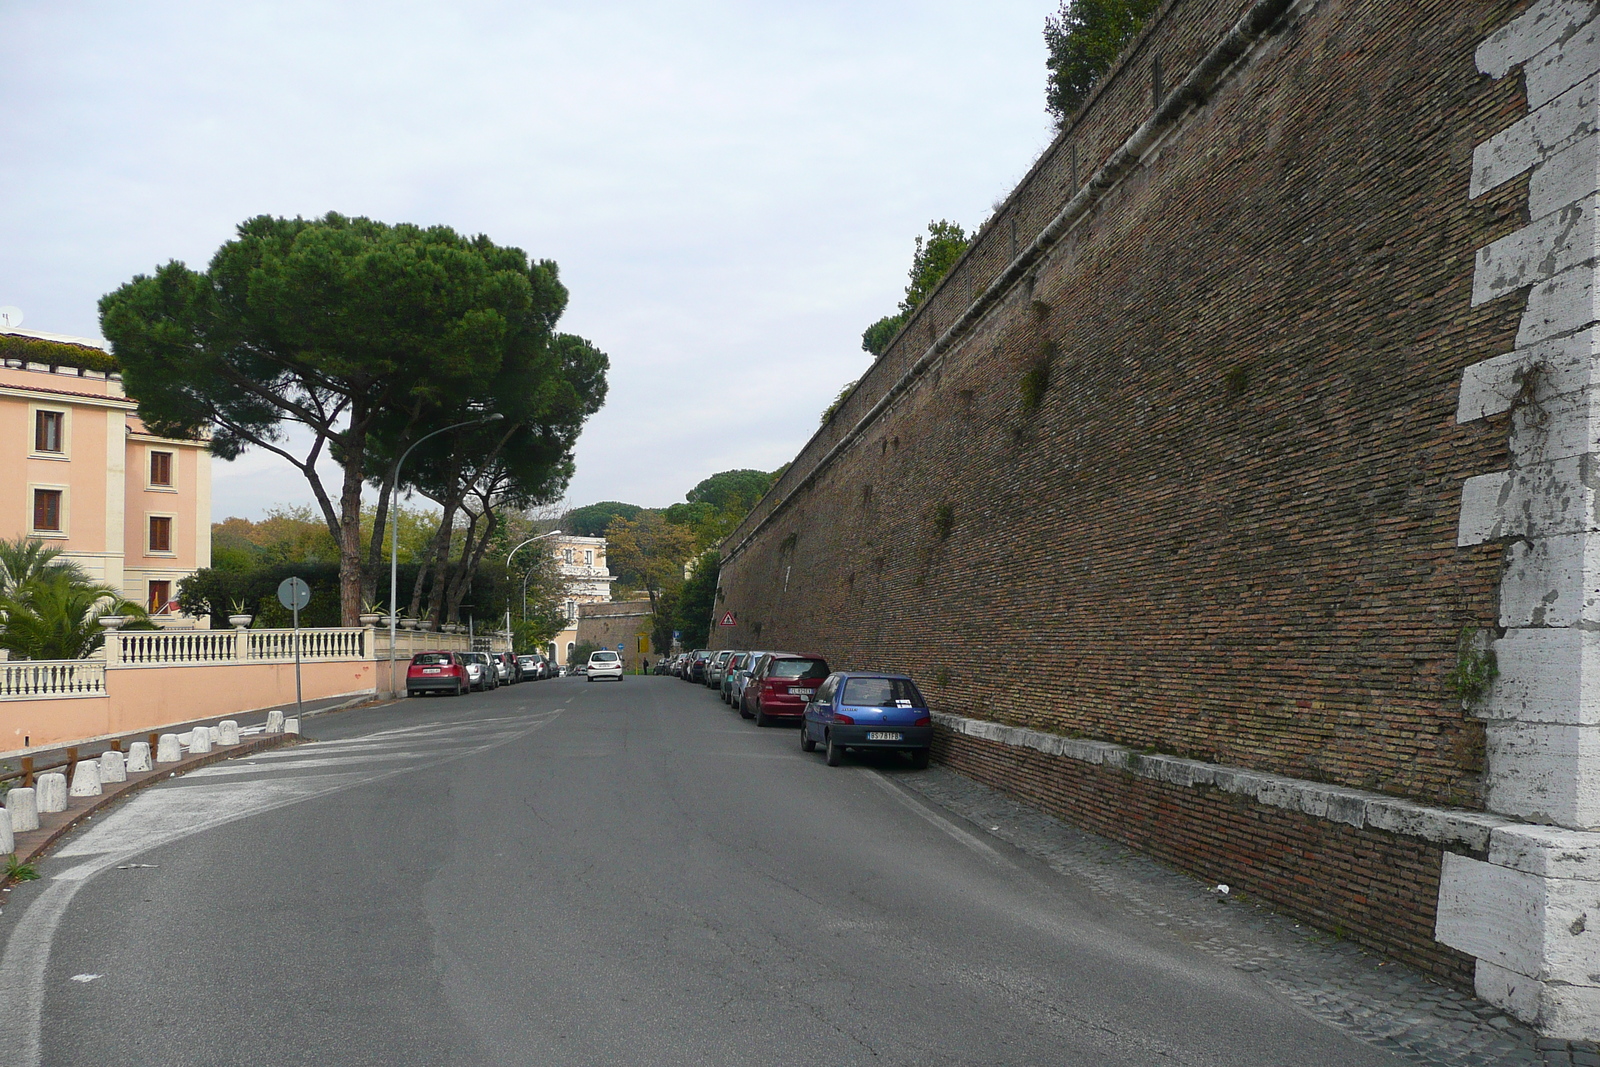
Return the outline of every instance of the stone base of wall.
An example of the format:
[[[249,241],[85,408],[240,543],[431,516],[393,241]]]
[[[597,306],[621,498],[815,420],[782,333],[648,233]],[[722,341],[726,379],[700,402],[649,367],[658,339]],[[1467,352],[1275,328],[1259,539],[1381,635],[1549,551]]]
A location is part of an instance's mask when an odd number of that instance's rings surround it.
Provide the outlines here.
[[[1416,967],[1444,981],[1471,989],[1476,960],[1433,939],[1444,847],[1422,840],[1371,828],[1359,828],[1266,804],[1219,788],[1157,781],[1126,770],[975,737],[940,726],[936,731],[934,756],[955,770],[1073,824],[1135,848],[1198,877],[1250,893],[1298,917]]]

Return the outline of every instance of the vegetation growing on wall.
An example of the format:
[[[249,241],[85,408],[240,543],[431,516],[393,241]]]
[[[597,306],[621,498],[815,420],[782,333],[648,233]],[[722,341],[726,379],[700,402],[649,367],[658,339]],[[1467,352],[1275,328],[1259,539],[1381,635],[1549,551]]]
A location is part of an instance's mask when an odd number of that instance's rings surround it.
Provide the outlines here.
[[[972,239],[960,225],[944,220],[929,223],[927,237],[917,236],[906,289],[897,313],[878,320],[863,333],[862,348],[876,357],[883,354],[910,316],[914,309],[928,298],[970,245]]]
[[[1054,118],[1058,127],[1063,127],[1079,109],[1106,72],[1160,4],[1161,0],[1063,0],[1057,14],[1047,17],[1044,32],[1048,55],[1046,62],[1049,72],[1046,94],[1046,109]]]

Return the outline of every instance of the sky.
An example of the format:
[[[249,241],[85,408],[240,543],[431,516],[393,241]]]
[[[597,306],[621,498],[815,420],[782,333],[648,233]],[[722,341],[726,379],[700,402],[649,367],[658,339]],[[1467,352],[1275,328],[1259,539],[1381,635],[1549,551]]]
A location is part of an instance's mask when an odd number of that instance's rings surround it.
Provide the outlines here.
[[[0,0],[0,305],[23,309],[23,330],[97,337],[99,296],[171,259],[201,269],[242,220],[258,215],[363,215],[391,223],[444,224],[557,262],[571,299],[560,329],[584,336],[610,355],[609,398],[581,435],[568,501],[575,506],[609,498],[664,507],[717,470],[780,467],[804,445],[833,396],[869,365],[859,334],[901,298],[916,236],[937,218],[976,228],[1049,143],[1042,28],[1052,0],[823,0],[546,3],[539,0],[359,3]],[[312,501],[303,477],[284,461],[260,452],[213,465],[213,517],[259,517],[272,506]]]

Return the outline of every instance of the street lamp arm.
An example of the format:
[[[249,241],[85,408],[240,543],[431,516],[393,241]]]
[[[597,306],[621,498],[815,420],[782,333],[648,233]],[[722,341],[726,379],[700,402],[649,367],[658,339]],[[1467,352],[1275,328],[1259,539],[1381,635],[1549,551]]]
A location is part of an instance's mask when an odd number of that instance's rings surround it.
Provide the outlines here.
[[[529,538],[515,546],[508,554],[507,559],[508,568],[512,558],[516,551],[536,540],[559,535],[563,532],[558,529]]]
[[[395,504],[391,521],[391,571],[389,615],[388,623],[389,635],[389,668],[391,679],[391,691],[398,693],[394,680],[397,621],[397,595],[398,539],[399,514],[398,501],[400,471],[405,461],[414,449],[429,438],[463,427],[502,421],[504,417],[503,413],[495,412],[476,419],[467,420],[432,431],[420,438],[402,453],[392,468],[390,482],[391,499]]]

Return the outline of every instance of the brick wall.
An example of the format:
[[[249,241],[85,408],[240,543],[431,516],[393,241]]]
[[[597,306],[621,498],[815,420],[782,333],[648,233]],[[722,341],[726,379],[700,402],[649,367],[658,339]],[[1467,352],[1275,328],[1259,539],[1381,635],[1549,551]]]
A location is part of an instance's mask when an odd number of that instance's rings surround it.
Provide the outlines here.
[[[818,649],[837,664],[909,670],[941,710],[1440,803],[1481,807],[1482,731],[1445,687],[1462,627],[1494,625],[1501,546],[1455,547],[1462,480],[1506,465],[1506,419],[1454,422],[1461,368],[1511,349],[1523,301],[1471,306],[1473,251],[1523,224],[1526,178],[1469,201],[1472,148],[1523,113],[1519,79],[1496,82],[1475,71],[1474,46],[1523,6],[1503,0],[1323,0],[1296,15],[1133,173],[1115,185],[1034,271],[852,440],[856,425],[1009,260],[1013,217],[1023,244],[1066,203],[1080,183],[1151,113],[1150,59],[1161,56],[1166,83],[1175,84],[1249,4],[1244,0],[1172,0],[1082,114],[1015,191],[968,256],[727,544],[719,609],[735,609],[741,625],[714,635],[720,646]]]
[[[935,757],[962,773],[1075,824],[1141,850],[1203,878],[1267,899],[1326,929],[1337,930],[1377,951],[1400,958],[1446,981],[1471,986],[1474,959],[1436,942],[1433,935],[1443,848],[1428,842],[1270,807],[1214,789],[1172,785],[1117,770],[963,735],[941,728],[936,731]]]

